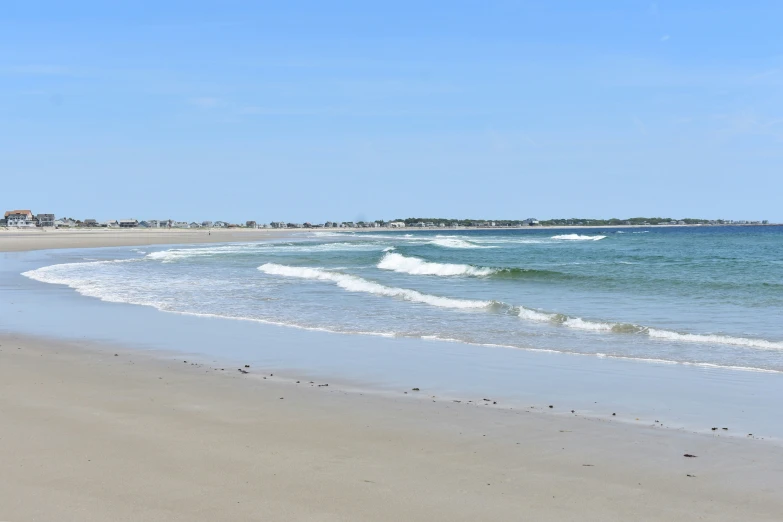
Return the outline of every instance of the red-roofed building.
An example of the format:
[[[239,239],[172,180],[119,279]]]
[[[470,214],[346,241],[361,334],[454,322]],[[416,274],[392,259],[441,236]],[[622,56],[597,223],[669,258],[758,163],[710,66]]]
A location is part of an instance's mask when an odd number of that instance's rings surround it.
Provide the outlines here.
[[[34,217],[30,210],[12,210],[10,211],[6,211],[4,216],[7,226],[22,227],[35,227],[36,225]]]

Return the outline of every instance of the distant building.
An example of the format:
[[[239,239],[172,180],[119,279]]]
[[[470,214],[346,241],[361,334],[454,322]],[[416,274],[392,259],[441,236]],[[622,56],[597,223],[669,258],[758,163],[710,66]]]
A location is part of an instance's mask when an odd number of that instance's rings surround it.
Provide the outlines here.
[[[35,218],[30,210],[14,210],[10,211],[6,211],[4,216],[7,226],[22,227],[35,227]]]
[[[76,222],[73,220],[69,218],[65,218],[61,219],[55,220],[54,225],[57,228],[71,228],[76,226]]]
[[[130,219],[123,219],[119,220],[119,227],[122,228],[134,228],[138,227],[138,221],[135,219],[128,218]]]
[[[523,219],[522,224],[524,226],[535,226],[539,225],[539,221],[535,218],[528,218],[524,220]]]
[[[170,225],[172,229],[173,228],[181,229],[185,229],[189,228],[189,224],[187,222],[181,221],[175,221]]]
[[[97,227],[98,223],[96,219],[85,219],[83,222],[83,226],[88,227]]]
[[[167,219],[168,220],[150,220],[147,222],[149,228],[168,228],[172,225],[172,221]]]
[[[201,226],[200,224],[196,222],[191,222],[189,226],[191,228],[201,228]]]
[[[249,228],[254,228],[252,229],[258,228],[257,225],[256,221],[255,221],[249,220],[251,221],[246,221],[246,227]]]
[[[37,222],[37,226],[42,227],[54,227],[55,215],[53,214],[38,214],[36,217]]]
[[[213,225],[212,221],[203,221],[201,224],[201,226],[205,228],[209,228],[213,226]]]
[[[388,227],[391,228],[405,228],[406,226],[406,224],[404,222],[400,221],[395,221],[397,222],[392,222],[388,223]]]

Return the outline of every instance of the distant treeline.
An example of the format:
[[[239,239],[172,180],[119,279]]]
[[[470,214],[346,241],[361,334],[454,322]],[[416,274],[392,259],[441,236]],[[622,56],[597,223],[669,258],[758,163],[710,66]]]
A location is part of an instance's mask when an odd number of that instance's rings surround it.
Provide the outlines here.
[[[423,224],[430,226],[537,226],[562,226],[566,225],[581,226],[609,226],[632,225],[661,225],[684,224],[692,225],[699,224],[730,224],[735,222],[727,220],[712,220],[693,218],[686,218],[680,219],[657,217],[637,217],[625,219],[614,218],[608,219],[576,218],[551,219],[547,220],[537,220],[533,218],[522,220],[505,220],[457,219],[413,217],[409,218],[394,220],[403,222],[408,226],[415,226]]]

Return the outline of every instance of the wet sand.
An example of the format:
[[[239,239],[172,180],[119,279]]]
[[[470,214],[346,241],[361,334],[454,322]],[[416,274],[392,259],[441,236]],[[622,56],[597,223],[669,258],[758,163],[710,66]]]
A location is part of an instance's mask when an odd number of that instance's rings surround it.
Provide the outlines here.
[[[0,520],[286,520],[558,520],[782,520],[783,448],[766,442],[669,431],[597,420],[475,406],[428,397],[425,390],[398,397],[353,393],[292,377],[280,378],[261,368],[225,367],[153,357],[149,352],[4,334],[0,336],[0,454]]]

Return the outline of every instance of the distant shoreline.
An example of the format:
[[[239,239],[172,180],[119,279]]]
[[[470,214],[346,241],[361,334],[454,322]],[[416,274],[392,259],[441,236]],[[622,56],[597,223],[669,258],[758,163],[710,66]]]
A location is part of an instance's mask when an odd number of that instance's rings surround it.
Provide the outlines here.
[[[556,226],[506,227],[410,227],[393,229],[384,227],[374,228],[269,228],[254,229],[244,228],[190,229],[154,229],[132,228],[128,229],[86,228],[63,229],[43,228],[0,228],[0,252],[13,252],[36,250],[160,245],[244,242],[294,238],[302,234],[335,233],[405,233],[413,231],[446,232],[464,231],[537,230],[581,230],[682,228],[689,227],[773,227],[781,224],[737,224],[685,225],[625,225],[603,226],[570,225]]]

